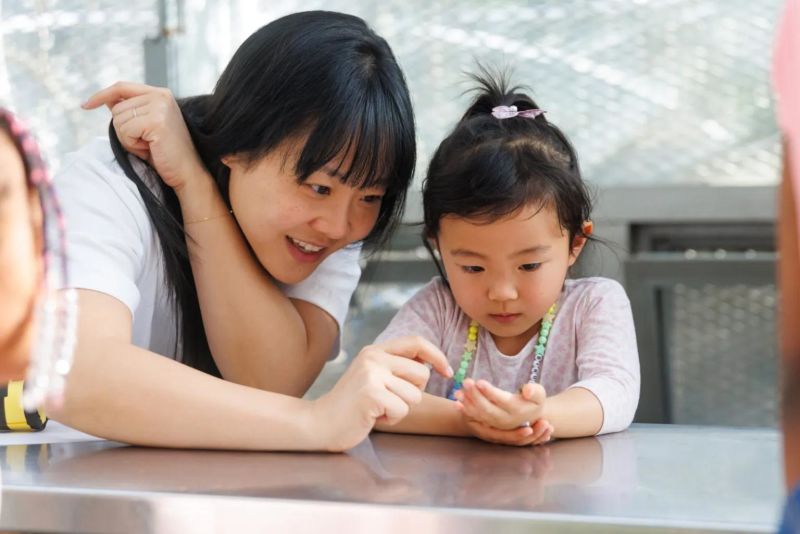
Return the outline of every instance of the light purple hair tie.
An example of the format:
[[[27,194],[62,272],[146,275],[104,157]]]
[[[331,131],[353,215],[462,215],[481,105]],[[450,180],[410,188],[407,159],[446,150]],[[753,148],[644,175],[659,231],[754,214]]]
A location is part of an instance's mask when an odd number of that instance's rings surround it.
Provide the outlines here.
[[[497,106],[493,108],[491,114],[498,119],[506,119],[516,117],[523,117],[533,119],[540,115],[545,113],[545,110],[537,109],[537,108],[520,111],[518,111],[517,107],[512,105],[513,106]]]

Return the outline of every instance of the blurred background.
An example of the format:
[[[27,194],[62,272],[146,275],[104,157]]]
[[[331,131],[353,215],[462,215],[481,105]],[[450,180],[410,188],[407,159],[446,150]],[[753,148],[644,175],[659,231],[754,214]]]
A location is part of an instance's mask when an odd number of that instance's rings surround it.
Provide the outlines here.
[[[0,102],[22,115],[37,133],[55,172],[65,154],[106,131],[109,117],[105,111],[83,112],[78,105],[95,90],[121,79],[169,86],[178,97],[208,92],[235,49],[253,30],[286,13],[311,9],[339,10],[361,16],[390,43],[406,74],[415,104],[420,154],[416,190],[424,174],[429,155],[467,107],[470,85],[464,73],[475,70],[476,62],[513,69],[513,81],[527,86],[537,102],[573,141],[596,200],[595,229],[605,242],[587,253],[573,276],[610,276],[625,284],[634,309],[642,366],[642,396],[637,421],[744,426],[778,425],[774,220],[780,153],[769,76],[774,27],[782,4],[780,0],[575,0],[526,1],[430,0],[285,0],[279,3],[262,0],[0,0]],[[309,395],[325,392],[357,350],[378,334],[397,308],[435,273],[419,240],[419,193],[410,195],[406,222],[387,250],[364,259],[364,278],[354,298],[340,358],[328,364]]]

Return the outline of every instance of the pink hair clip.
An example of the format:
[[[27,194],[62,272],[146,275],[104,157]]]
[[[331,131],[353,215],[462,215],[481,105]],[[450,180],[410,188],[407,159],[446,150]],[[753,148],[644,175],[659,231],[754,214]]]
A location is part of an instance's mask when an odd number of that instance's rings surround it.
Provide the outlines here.
[[[492,109],[492,115],[498,119],[504,119],[516,117],[518,116],[533,119],[546,112],[543,110],[537,108],[520,111],[518,111],[517,107],[512,105],[513,106],[497,106]]]

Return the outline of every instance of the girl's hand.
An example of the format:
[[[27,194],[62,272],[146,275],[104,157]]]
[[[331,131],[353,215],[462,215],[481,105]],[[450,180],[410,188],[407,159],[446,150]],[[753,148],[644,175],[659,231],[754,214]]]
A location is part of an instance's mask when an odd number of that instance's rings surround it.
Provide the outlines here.
[[[503,430],[495,428],[474,420],[466,419],[466,424],[474,436],[485,441],[498,444],[516,446],[525,446],[540,445],[548,442],[552,439],[552,435],[554,428],[549,422],[543,419],[536,420],[530,427],[525,426],[510,430]]]
[[[519,394],[513,394],[493,386],[483,379],[476,382],[471,379],[466,379],[462,389],[456,392],[456,398],[467,418],[501,430],[511,430],[531,423],[541,418],[546,395],[544,388],[540,385],[529,383],[524,385]]]
[[[118,82],[92,95],[82,106],[85,109],[94,109],[104,104],[111,110],[114,128],[121,143],[126,150],[144,160],[154,167],[165,183],[178,192],[197,175],[208,174],[193,144],[179,107],[171,92],[167,89],[129,82]]]
[[[420,337],[405,337],[366,347],[358,354],[342,377],[331,391],[312,403],[313,432],[317,433],[321,441],[321,447],[330,451],[342,451],[353,447],[365,438],[379,419],[391,425],[396,424],[408,414],[410,407],[421,402],[422,394],[430,375],[430,370],[425,364],[431,364],[435,370],[444,376],[451,377],[453,373],[444,354],[430,342]]]

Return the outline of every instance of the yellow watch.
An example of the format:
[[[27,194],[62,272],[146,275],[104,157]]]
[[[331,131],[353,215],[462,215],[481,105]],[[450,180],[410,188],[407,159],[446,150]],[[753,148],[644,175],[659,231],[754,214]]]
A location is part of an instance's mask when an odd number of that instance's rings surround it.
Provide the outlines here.
[[[0,432],[5,431],[40,431],[45,428],[47,421],[47,417],[41,409],[37,411],[27,412],[23,409],[22,398],[24,383],[23,381],[12,381],[7,384],[0,386],[0,399],[2,399],[2,409],[0,409]]]

